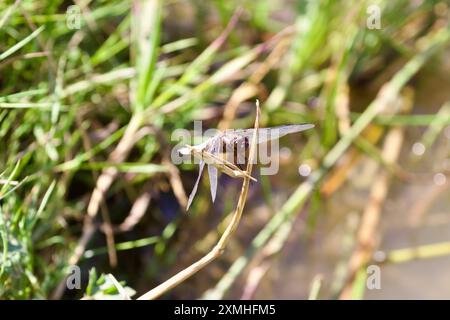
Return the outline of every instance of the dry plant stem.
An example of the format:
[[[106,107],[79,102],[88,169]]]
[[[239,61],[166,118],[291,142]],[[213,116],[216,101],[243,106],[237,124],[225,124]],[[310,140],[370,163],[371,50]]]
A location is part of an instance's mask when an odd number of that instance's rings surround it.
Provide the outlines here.
[[[162,164],[167,167],[169,171],[168,176],[170,184],[175,195],[179,203],[182,208],[186,208],[188,201],[188,197],[187,197],[181,181],[178,168],[170,161],[170,157],[166,155],[163,159]]]
[[[104,222],[104,231],[106,238],[108,253],[109,260],[111,268],[115,268],[117,265],[117,253],[115,247],[114,231],[112,225],[108,208],[104,199],[101,203],[101,208],[102,218]]]
[[[240,300],[251,300],[254,296],[262,280],[270,269],[271,265],[270,261],[266,261],[251,270],[248,275]]]
[[[245,286],[244,285],[243,293],[241,297],[242,300],[248,300],[252,299],[258,288],[261,282],[272,266],[273,262],[271,260],[276,254],[280,252],[292,229],[293,225],[289,219],[288,221],[283,224],[278,231],[274,234],[270,240],[262,250],[261,253],[256,256],[252,262],[254,266],[249,270]]]
[[[392,177],[392,173],[387,166],[378,168],[380,173],[375,180],[372,187],[368,204],[363,214],[356,241],[356,246],[350,258],[347,270],[347,278],[340,296],[343,299],[350,299],[352,296],[353,288],[357,273],[369,262],[378,243],[378,236],[377,232],[383,206],[387,196]],[[387,134],[385,139],[381,156],[385,164],[397,163],[404,137],[404,128],[392,128]],[[404,112],[410,112],[413,106],[413,99],[411,91],[405,88],[402,96],[398,100],[398,108]]]
[[[111,267],[117,267],[117,254],[115,248],[114,232],[112,226],[111,222],[108,208],[104,200],[101,203],[101,210],[102,216],[104,223],[104,232],[106,237],[108,250],[108,254]],[[89,150],[92,149],[92,144],[89,137],[83,129],[82,131],[82,139],[85,150]],[[76,120],[79,127],[81,127],[82,119],[79,115]],[[96,172],[92,172],[92,176],[96,181],[98,179],[98,175]],[[88,161],[91,162],[95,161],[95,157],[94,157]]]
[[[358,234],[356,247],[350,259],[348,267],[348,277],[340,296],[340,299],[349,299],[352,297],[353,285],[357,272],[369,262],[377,244],[377,231],[381,215],[382,206],[387,196],[391,178],[390,172],[381,167],[382,172],[378,176],[374,182],[371,192],[369,202],[364,212]],[[399,156],[404,134],[402,128],[393,128],[387,134],[383,149],[383,157],[389,162],[394,163]]]
[[[116,229],[121,232],[125,232],[130,230],[141,220],[145,213],[150,203],[151,199],[151,192],[152,182],[148,181],[143,188],[144,192],[140,195],[138,197],[134,202],[130,211],[130,212],[123,222]]]
[[[283,248],[294,226],[294,221],[298,216],[284,222],[264,247],[259,254],[257,254],[251,264],[257,266],[253,267],[249,266],[250,270],[249,269],[246,285],[245,285],[241,299],[251,299],[263,278],[272,266],[274,262],[273,259]]]
[[[256,105],[257,106],[255,124],[255,131],[252,140],[249,157],[246,170],[247,175],[243,177],[243,183],[237,207],[228,226],[216,245],[211,251],[202,258],[190,266],[175,275],[163,283],[138,298],[138,300],[150,300],[155,299],[184,281],[189,278],[214,260],[222,254],[225,248],[235,231],[238,225],[242,215],[246,200],[250,183],[249,175],[252,173],[253,161],[256,149],[259,124],[259,115],[260,111],[259,107],[259,103],[257,100]]]

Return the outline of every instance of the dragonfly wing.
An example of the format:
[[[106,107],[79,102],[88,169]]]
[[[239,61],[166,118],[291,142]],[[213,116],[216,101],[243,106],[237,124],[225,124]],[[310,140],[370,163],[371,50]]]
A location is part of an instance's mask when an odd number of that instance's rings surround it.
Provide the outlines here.
[[[199,174],[195,184],[191,193],[189,197],[187,206],[186,211],[188,211],[190,206],[197,191],[198,186],[200,181],[205,164],[205,162],[204,161],[200,161],[199,166]]]
[[[218,178],[218,172],[217,168],[211,165],[208,165],[208,172],[209,176],[211,193],[212,201],[213,203],[215,200],[217,188]]]
[[[312,128],[315,126],[312,124],[299,124],[295,125],[290,125],[280,126],[269,128],[260,128],[258,134],[258,144],[266,142],[271,140],[278,139],[288,134],[293,133],[304,131]],[[243,137],[247,137],[250,142],[253,135],[254,129],[238,129],[234,131],[235,134]]]
[[[217,189],[218,179],[218,169],[213,165],[208,164],[208,173],[210,182],[210,186],[212,201],[213,202],[215,201]],[[215,139],[208,151],[209,152],[215,155],[218,155],[220,148],[220,143],[221,143],[220,139]]]

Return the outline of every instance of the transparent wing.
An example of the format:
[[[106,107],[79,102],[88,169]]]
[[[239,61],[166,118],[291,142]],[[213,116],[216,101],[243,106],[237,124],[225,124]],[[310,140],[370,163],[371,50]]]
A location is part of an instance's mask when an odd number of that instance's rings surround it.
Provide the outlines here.
[[[217,190],[218,176],[218,170],[215,166],[208,164],[208,173],[210,182],[210,186],[212,201],[213,203],[215,200]],[[206,150],[212,154],[217,155],[219,151],[220,141],[220,139],[215,139],[212,144],[210,148]]]
[[[212,201],[213,203],[215,200],[217,188],[218,176],[218,169],[211,165],[208,165],[208,172],[209,176],[211,193]]]
[[[258,144],[266,142],[272,140],[277,139],[288,134],[293,133],[304,131],[312,128],[315,126],[312,124],[300,124],[296,125],[290,125],[280,126],[268,128],[260,128],[258,134]],[[226,132],[230,132],[241,137],[248,137],[250,142],[253,135],[254,129],[238,129],[234,130],[230,130]]]
[[[187,206],[186,211],[188,211],[190,206],[197,191],[200,180],[204,169],[205,163],[204,161],[200,161],[199,166],[199,174],[195,184],[191,193],[189,197]]]

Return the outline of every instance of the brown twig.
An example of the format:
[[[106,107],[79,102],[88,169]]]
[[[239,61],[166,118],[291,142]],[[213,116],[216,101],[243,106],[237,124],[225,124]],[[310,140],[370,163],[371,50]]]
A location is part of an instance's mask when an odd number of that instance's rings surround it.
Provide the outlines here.
[[[151,187],[153,183],[148,181],[143,188],[144,192],[140,195],[136,199],[133,204],[128,215],[121,224],[117,227],[117,231],[124,232],[131,230],[143,217],[150,203],[151,199]]]
[[[352,295],[354,280],[359,270],[369,262],[376,247],[377,243],[377,232],[381,215],[382,205],[387,197],[391,176],[390,172],[380,167],[381,171],[374,182],[372,187],[368,204],[364,212],[358,234],[356,247],[350,259],[348,266],[348,275],[346,283],[340,295],[340,299],[350,299]],[[389,162],[395,163],[398,158],[403,140],[404,133],[402,128],[393,128],[388,133],[385,139],[383,150],[383,157]]]
[[[104,231],[106,238],[108,253],[109,260],[111,267],[117,266],[117,254],[115,249],[115,245],[114,234],[111,222],[109,211],[105,201],[103,200],[101,204],[101,208],[102,218],[104,222]],[[84,146],[85,150],[92,150],[92,145],[91,141],[89,137],[84,130],[81,130],[82,141]],[[81,114],[76,117],[76,120],[78,127],[82,128],[82,116]],[[92,174],[93,177],[96,181],[98,178],[98,174],[93,171]],[[95,161],[95,157],[92,157],[89,162]]]
[[[356,242],[356,246],[350,258],[347,269],[347,277],[340,295],[339,299],[351,299],[355,280],[358,272],[369,263],[371,259],[379,240],[377,232],[381,216],[383,204],[387,198],[388,192],[392,177],[392,172],[386,167],[379,167],[380,172],[377,176],[371,188],[368,204],[364,211],[358,231]],[[384,164],[392,164],[396,163],[399,157],[404,137],[404,129],[400,127],[394,127],[386,134],[381,155]],[[405,88],[401,97],[395,102],[400,112],[410,112],[413,106],[413,92]],[[390,111],[387,113],[391,114],[396,111]]]

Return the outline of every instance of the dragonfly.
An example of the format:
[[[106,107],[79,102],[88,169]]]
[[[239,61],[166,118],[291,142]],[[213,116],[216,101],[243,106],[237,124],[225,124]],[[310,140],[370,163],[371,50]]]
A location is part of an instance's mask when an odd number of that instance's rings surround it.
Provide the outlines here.
[[[199,159],[199,173],[195,184],[188,200],[186,211],[188,210],[195,196],[205,165],[208,165],[208,171],[212,201],[213,203],[216,197],[218,180],[219,170],[233,177],[242,177],[246,176],[255,181],[246,171],[241,170],[239,164],[245,163],[246,155],[249,149],[255,129],[230,129],[225,131],[221,132],[201,143],[193,146],[187,145],[179,149],[180,154],[185,155],[191,154]],[[280,138],[288,134],[299,132],[314,128],[314,124],[295,124],[266,128],[259,128],[256,143],[261,144]],[[233,159],[229,160],[220,156],[220,154],[226,154],[231,151],[233,154]]]

